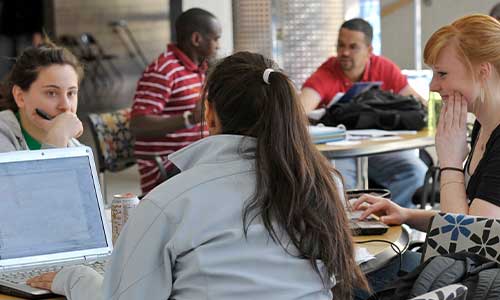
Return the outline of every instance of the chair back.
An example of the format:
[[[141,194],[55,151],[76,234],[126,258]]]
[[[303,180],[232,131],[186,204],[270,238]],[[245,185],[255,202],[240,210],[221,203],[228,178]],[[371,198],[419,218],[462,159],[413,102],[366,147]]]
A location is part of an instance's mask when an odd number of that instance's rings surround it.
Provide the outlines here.
[[[466,300],[468,290],[466,286],[459,284],[453,284],[435,290],[420,296],[410,299],[411,300]]]
[[[135,164],[135,160],[133,152],[134,139],[129,129],[131,109],[127,108],[112,112],[99,114],[95,113],[89,114],[89,121],[92,133],[96,146],[96,150],[99,163],[99,167],[101,172],[107,171],[114,172],[120,171]]]
[[[85,50],[82,46],[77,37],[76,37],[72,35],[62,35],[58,38],[58,42],[63,46],[70,50],[79,60],[85,60]]]
[[[494,261],[500,262],[500,219],[495,219],[483,217],[458,214],[444,213],[438,213],[432,219],[427,234],[426,240],[423,247],[422,262],[434,256],[465,251],[475,253]]]

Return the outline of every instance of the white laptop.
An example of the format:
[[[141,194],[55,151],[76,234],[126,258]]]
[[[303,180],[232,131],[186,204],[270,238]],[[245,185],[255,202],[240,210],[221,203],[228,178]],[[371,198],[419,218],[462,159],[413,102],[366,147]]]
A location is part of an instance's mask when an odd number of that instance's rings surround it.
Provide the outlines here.
[[[107,223],[97,174],[91,149],[86,147],[0,153],[0,293],[33,299],[51,296],[50,292],[29,287],[24,281],[40,272],[59,270],[63,265],[84,264],[99,266],[112,252],[111,234]]]

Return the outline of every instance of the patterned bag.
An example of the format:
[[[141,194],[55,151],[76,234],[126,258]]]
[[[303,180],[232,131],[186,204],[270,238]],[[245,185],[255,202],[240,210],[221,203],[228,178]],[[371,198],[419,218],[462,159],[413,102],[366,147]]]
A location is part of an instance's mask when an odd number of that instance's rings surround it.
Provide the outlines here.
[[[427,233],[426,242],[423,249],[422,262],[434,256],[464,251],[475,253],[494,261],[500,263],[500,219],[495,219],[477,216],[447,213],[439,213],[433,217]]]

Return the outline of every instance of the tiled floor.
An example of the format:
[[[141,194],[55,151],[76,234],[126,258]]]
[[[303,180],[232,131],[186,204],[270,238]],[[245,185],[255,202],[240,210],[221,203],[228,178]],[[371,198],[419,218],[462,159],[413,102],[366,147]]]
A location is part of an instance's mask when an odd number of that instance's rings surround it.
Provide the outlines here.
[[[113,173],[105,172],[105,178],[106,190],[102,185],[101,189],[104,197],[104,191],[106,191],[106,196],[108,200],[108,203],[111,203],[114,194],[120,194],[130,192],[140,196],[141,192],[139,178],[139,174],[137,169],[137,165],[133,166],[120,172]]]
[[[141,193],[139,175],[137,165],[133,166],[120,172],[112,173],[107,171],[104,176],[105,178],[106,189],[101,181],[101,189],[104,199],[108,199],[109,203],[111,203],[113,195],[130,192],[140,196]],[[83,135],[78,139],[82,144],[92,148],[97,169],[99,169],[99,163],[98,163],[96,148],[93,138],[91,134],[91,130],[88,126],[88,122],[84,118],[84,130]]]

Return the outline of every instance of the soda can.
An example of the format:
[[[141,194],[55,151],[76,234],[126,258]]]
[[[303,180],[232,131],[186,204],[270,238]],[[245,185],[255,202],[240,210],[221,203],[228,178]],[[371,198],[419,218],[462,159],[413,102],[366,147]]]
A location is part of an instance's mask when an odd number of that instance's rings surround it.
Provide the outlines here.
[[[112,240],[114,246],[117,239],[123,227],[128,219],[131,212],[139,203],[138,197],[132,193],[127,193],[123,194],[117,194],[113,196],[113,200],[111,206],[112,235]]]

